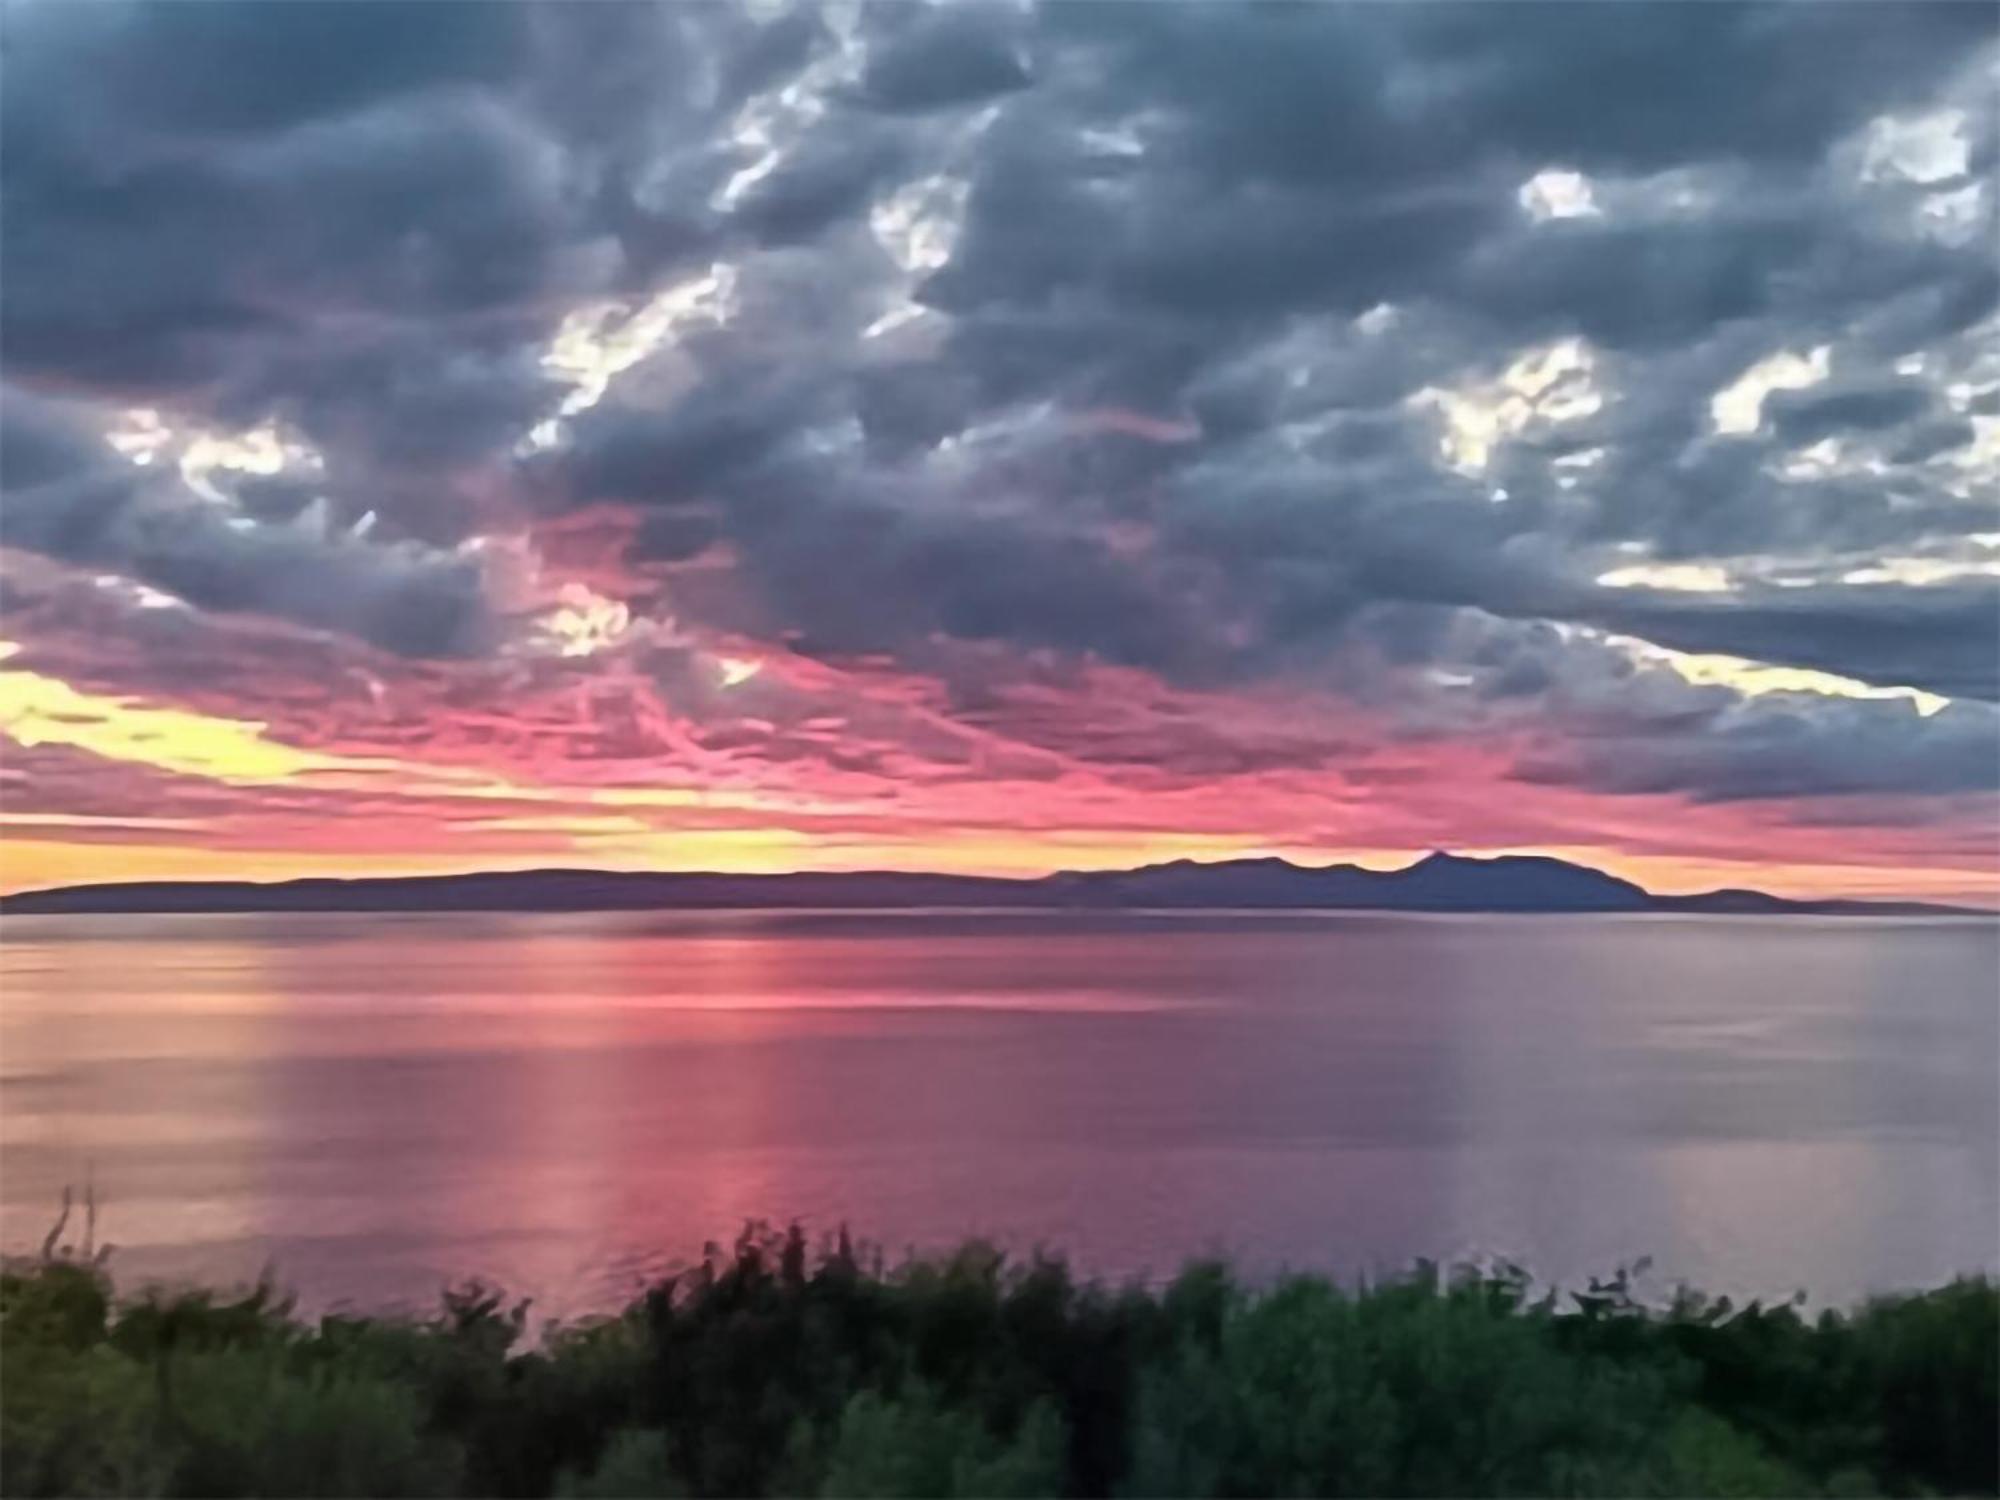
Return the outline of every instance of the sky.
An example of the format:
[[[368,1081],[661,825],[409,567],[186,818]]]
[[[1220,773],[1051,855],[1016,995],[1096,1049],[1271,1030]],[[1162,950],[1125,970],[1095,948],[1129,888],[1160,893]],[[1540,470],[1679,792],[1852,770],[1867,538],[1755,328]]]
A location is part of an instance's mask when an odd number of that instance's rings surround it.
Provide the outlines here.
[[[108,879],[382,874],[543,866],[744,870],[891,868],[1015,873],[1251,854],[1393,866],[1427,850],[1556,852],[1674,891],[1748,884],[1786,893],[2000,901],[2000,282],[1994,251],[2000,11],[1963,4],[725,4],[15,3],[5,5],[0,183],[0,890]]]

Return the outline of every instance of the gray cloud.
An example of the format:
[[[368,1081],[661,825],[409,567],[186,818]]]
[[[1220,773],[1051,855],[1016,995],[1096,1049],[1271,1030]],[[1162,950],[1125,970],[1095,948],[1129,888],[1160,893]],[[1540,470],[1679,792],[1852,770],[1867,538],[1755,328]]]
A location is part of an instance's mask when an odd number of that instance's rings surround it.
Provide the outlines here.
[[[1539,622],[1509,621],[1475,611],[1399,606],[1366,611],[1337,670],[1349,672],[1349,690],[1365,693],[1379,679],[1372,662],[1384,659],[1421,670],[1412,721],[1429,732],[1479,733],[1520,745],[1516,770],[1523,778],[1622,793],[1682,792],[1700,801],[1983,793],[2000,786],[2000,706],[1976,701],[1951,703],[1922,714],[1909,697],[1833,697],[1782,688],[1746,696],[1724,685],[1693,682],[1626,639]]]
[[[1022,16],[1020,9],[965,4],[922,11],[907,7],[896,30],[870,53],[856,96],[869,107],[895,112],[919,112],[969,104],[1026,87],[1031,79],[1023,57]]]
[[[0,494],[0,544],[124,576],[198,608],[224,612],[245,611],[350,634],[398,654],[442,656],[473,654],[490,646],[496,630],[475,560],[412,542],[377,544],[336,523],[301,489],[263,482],[241,514],[192,494],[176,476],[134,469],[108,450],[74,407],[0,387]]]
[[[766,19],[739,7],[209,4],[59,7],[29,2],[11,12],[0,333],[21,401],[73,401],[92,420],[8,419],[8,543],[134,576],[207,608],[265,612],[418,654],[491,650],[505,633],[459,541],[598,504],[639,509],[634,564],[725,559],[743,623],[812,648],[920,658],[942,637],[1093,656],[1205,685],[1324,679],[1421,723],[1434,710],[1432,672],[1465,675],[1448,622],[1470,611],[1527,633],[1563,624],[1977,700],[2000,696],[2000,598],[1974,538],[1993,532],[1996,275],[1992,266],[1995,17],[1977,5],[1061,5],[792,11]],[[1587,737],[1574,705],[1587,654],[1572,645],[1473,663],[1477,702],[1574,730],[1580,748],[1529,765],[1610,789],[1774,796],[1789,753],[1800,785],[1839,794],[1991,785],[1980,704],[1920,719],[1898,703],[1707,696]],[[107,456],[98,432],[135,403],[205,430],[284,422],[325,455],[315,481],[237,476],[220,508]],[[556,331],[577,308],[634,307],[719,263],[734,277],[728,313],[634,351],[545,453],[516,448],[576,387],[544,363]],[[1769,391],[1720,422],[1715,400],[1756,368],[1790,370]]]
[[[1847,429],[1872,430],[1896,427],[1913,421],[1933,410],[1936,394],[1920,382],[1901,382],[1802,392],[1776,392],[1767,398],[1767,410],[1781,440],[1798,447]]]

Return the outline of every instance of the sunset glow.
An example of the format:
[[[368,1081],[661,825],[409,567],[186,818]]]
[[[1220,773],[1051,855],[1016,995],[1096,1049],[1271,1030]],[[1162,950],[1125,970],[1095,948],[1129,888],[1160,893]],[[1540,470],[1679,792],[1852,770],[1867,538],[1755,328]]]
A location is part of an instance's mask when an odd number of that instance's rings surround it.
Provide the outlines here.
[[[1992,293],[1991,46],[1948,14],[1780,124],[1754,104],[1779,57],[1871,56],[1872,42],[1784,47],[1717,20],[1718,93],[1678,94],[1711,60],[1556,102],[1507,27],[1330,6],[1281,20],[1225,6],[775,14],[783,7],[605,7],[557,43],[527,6],[350,7],[323,57],[281,26],[205,27],[160,6],[144,28],[29,4],[9,19],[23,129],[8,160],[4,518],[0,518],[0,891],[106,880],[520,869],[929,870],[1013,875],[1252,855],[1394,867],[1432,850],[1554,852],[1674,892],[1717,886],[2000,904],[2000,332]],[[1593,19],[1578,56],[1624,57],[1615,19]],[[1347,80],[1352,116],[1318,109],[1322,66]],[[101,66],[145,86],[84,90]],[[407,70],[359,62],[403,47]]]

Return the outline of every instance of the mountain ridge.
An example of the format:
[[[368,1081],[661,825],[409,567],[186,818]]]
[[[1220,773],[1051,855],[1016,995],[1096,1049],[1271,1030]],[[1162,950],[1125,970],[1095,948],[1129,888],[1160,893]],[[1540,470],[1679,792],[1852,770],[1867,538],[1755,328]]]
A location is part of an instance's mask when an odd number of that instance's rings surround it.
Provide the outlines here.
[[[894,910],[919,908],[1080,909],[1339,910],[1435,913],[1607,914],[1656,912],[1881,916],[1994,915],[1981,909],[1910,901],[1794,900],[1744,888],[1664,896],[1590,866],[1542,855],[1466,856],[1436,851],[1404,867],[1379,872],[1350,864],[1305,867],[1274,856],[1207,862],[1183,859],[1113,871],[1060,871],[1041,877],[1004,877],[873,871],[746,874],[549,869],[430,876],[310,877],[285,881],[157,881],[76,885],[0,896],[0,914],[150,914],[216,912],[545,911],[768,909]]]

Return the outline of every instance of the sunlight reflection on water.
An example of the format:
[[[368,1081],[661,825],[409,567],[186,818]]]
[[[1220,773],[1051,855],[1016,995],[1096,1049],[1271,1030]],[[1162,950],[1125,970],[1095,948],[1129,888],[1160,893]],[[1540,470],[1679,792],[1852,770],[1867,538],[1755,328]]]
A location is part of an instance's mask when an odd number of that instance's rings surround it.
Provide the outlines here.
[[[312,1300],[407,1301],[473,1272],[535,1294],[559,1312],[604,1305],[753,1216],[852,1226],[896,1251],[984,1232],[1012,1246],[1057,1245],[1101,1273],[1165,1272],[1189,1255],[1226,1250],[1255,1268],[1391,1269],[1419,1257],[1504,1254],[1566,1281],[1651,1253],[1658,1275],[1732,1292],[1844,1297],[1996,1264],[1996,927],[1987,923],[1518,918],[724,914],[9,919],[0,958],[0,1232],[11,1250],[37,1242],[63,1185],[93,1173],[126,1276],[249,1276],[268,1259]]]

